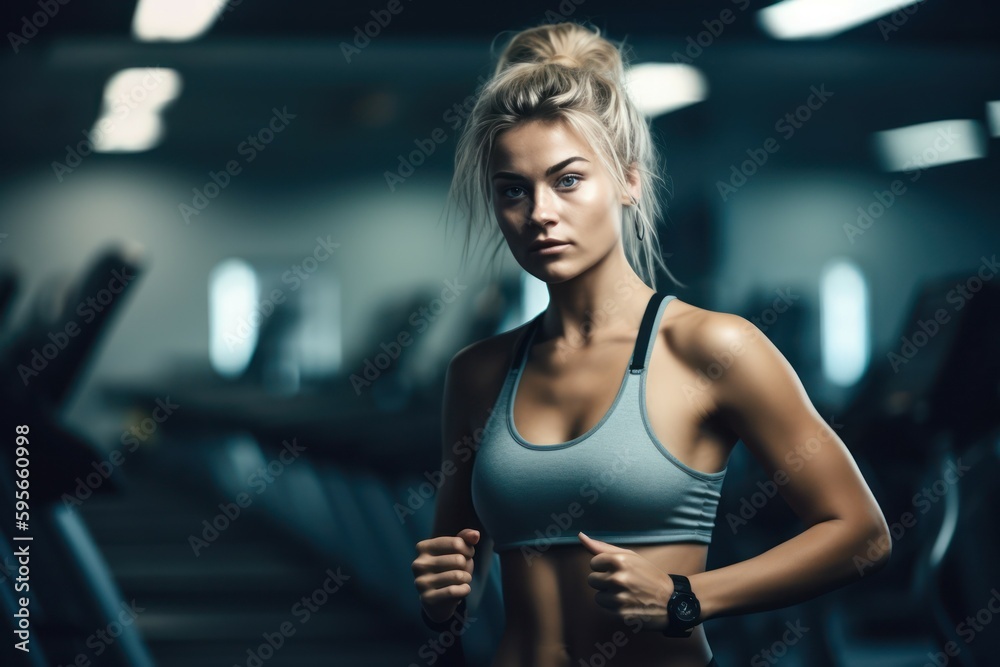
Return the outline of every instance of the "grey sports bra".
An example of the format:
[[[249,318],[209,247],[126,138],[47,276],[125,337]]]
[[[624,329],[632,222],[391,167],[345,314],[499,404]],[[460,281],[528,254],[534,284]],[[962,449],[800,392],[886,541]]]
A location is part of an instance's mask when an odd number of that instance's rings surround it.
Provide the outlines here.
[[[581,531],[599,540],[620,544],[645,544],[687,541],[710,543],[722,484],[727,469],[712,473],[701,472],[682,463],[661,444],[650,425],[645,405],[646,373],[653,347],[652,342],[664,309],[675,296],[655,293],[646,308],[630,360],[614,402],[599,422],[582,435],[561,444],[539,445],[528,442],[518,433],[513,420],[513,401],[542,313],[530,321],[520,340],[503,386],[486,423],[472,470],[472,499],[476,511],[498,552],[519,547],[542,549],[554,544],[581,544],[576,534]]]

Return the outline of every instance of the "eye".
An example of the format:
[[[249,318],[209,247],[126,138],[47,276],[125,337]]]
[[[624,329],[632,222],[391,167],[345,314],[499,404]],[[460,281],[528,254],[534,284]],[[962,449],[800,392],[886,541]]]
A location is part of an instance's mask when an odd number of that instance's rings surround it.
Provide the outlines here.
[[[506,197],[510,198],[511,197],[508,193],[512,190],[524,190],[519,186],[511,186],[501,191],[501,194]]]
[[[565,179],[569,178],[578,181],[580,180],[580,177],[574,174],[565,174],[558,182],[563,183]],[[567,187],[571,187],[577,183],[572,183],[567,186]]]

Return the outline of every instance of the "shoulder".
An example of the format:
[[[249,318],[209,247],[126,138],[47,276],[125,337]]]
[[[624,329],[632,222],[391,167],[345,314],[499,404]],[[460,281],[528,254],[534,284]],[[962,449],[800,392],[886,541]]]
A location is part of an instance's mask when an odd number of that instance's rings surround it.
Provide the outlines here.
[[[708,310],[682,302],[668,305],[668,311],[675,309],[670,317],[664,317],[660,332],[670,348],[693,372],[703,374],[711,381],[709,385],[714,396],[720,404],[734,403],[738,398],[780,386],[796,392],[799,381],[786,359],[756,325],[739,315]]]
[[[464,347],[454,354],[449,363],[448,370],[448,381],[453,390],[465,401],[473,407],[488,408],[483,403],[498,394],[513,358],[515,343],[528,324],[525,323],[507,331],[476,341]]]
[[[719,353],[747,340],[761,335],[760,330],[752,323],[738,315],[705,309],[687,303],[675,298],[666,308],[666,316],[661,320],[659,335],[665,339],[668,345],[688,363],[700,367],[713,360],[717,360]]]

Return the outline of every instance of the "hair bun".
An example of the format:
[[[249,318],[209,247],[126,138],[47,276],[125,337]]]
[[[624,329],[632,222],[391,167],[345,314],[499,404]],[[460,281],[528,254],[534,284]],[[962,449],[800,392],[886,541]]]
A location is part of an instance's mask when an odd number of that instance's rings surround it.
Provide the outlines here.
[[[571,22],[537,26],[521,31],[506,45],[498,60],[496,74],[517,63],[553,64],[575,69],[599,72],[614,79],[624,78],[624,63],[618,47],[602,36],[597,28],[591,29],[583,25]]]
[[[579,69],[583,67],[582,63],[577,58],[570,54],[566,53],[558,53],[553,55],[543,57],[540,61],[544,64],[556,64]]]

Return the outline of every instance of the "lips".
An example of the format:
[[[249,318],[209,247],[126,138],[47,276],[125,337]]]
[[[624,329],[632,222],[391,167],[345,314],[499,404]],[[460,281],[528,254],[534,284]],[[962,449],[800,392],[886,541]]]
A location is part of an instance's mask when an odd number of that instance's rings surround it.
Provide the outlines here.
[[[529,246],[529,250],[534,251],[549,247],[565,245],[569,242],[556,239],[546,239],[544,240],[539,240],[534,242]]]
[[[537,243],[529,250],[529,254],[533,256],[557,256],[565,252],[570,245],[568,242],[556,242]]]

